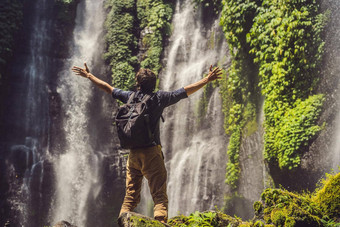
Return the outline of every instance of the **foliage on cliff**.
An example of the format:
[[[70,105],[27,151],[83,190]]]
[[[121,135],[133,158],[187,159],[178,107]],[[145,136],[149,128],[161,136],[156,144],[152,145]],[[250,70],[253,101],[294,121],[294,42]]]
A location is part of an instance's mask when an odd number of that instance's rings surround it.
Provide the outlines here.
[[[265,99],[264,109],[265,115],[265,157],[269,162],[282,168],[292,169],[299,166],[301,156],[311,140],[323,128],[316,124],[322,108],[324,98],[322,94],[316,95],[313,90],[318,81],[318,68],[322,56],[324,43],[321,38],[321,33],[326,21],[324,16],[318,13],[318,5],[315,0],[281,1],[257,0],[222,0],[223,6],[221,17],[221,24],[230,48],[230,52],[233,58],[228,77],[222,82],[221,92],[223,101],[223,111],[225,115],[225,125],[226,133],[231,135],[228,150],[229,161],[227,165],[227,171],[226,182],[235,188],[240,170],[238,160],[241,140],[244,135],[246,124],[256,119],[256,97],[259,97],[257,89],[258,84]]]
[[[107,0],[106,7],[109,12],[105,23],[106,33],[105,37],[107,49],[104,57],[111,65],[113,82],[114,86],[124,89],[131,89],[134,84],[134,76],[139,67],[149,68],[157,74],[161,68],[160,58],[163,48],[164,38],[170,34],[170,22],[172,15],[172,4],[163,0],[152,1],[150,0]],[[137,55],[140,50],[143,55],[138,60]],[[138,42],[141,37],[143,39],[139,47]]]
[[[23,0],[4,0],[0,2],[0,28],[1,32],[0,41],[0,80],[1,78],[1,74],[3,74],[5,66],[7,62],[13,53],[14,43],[15,36],[19,29],[22,25],[23,15]]]
[[[265,158],[269,161],[278,164],[280,168],[292,169],[300,164],[300,158],[309,141],[322,129],[316,123],[322,107],[323,95],[315,95],[314,88],[318,81],[318,69],[322,55],[324,43],[321,39],[321,34],[325,21],[324,15],[318,14],[318,6],[315,0],[283,1],[272,1],[264,0],[262,6],[258,8],[258,12],[250,32],[247,36],[247,40],[253,48],[250,52],[256,55],[255,61],[259,66],[260,85],[265,96],[265,104],[264,108],[265,116]]]
[[[225,116],[224,126],[227,134],[231,134],[227,153],[229,158],[227,165],[226,182],[236,189],[240,171],[239,160],[239,153],[241,141],[243,134],[245,125],[249,122],[253,121],[256,116],[256,109],[255,104],[258,92],[256,86],[256,78],[257,76],[256,67],[253,63],[253,56],[249,54],[250,46],[246,41],[246,35],[250,30],[259,2],[260,1],[252,1],[244,0],[240,1],[232,0],[224,0],[221,16],[221,24],[229,45],[230,52],[233,58],[228,77],[225,77],[221,83],[221,92],[223,103],[222,109]]]
[[[141,68],[149,68],[157,74],[161,68],[161,63],[160,61],[163,48],[164,39],[170,35],[171,31],[171,24],[170,24],[173,12],[172,5],[162,0],[138,0],[137,3],[137,8],[138,18],[140,22],[140,29],[143,31],[144,35],[142,38],[142,44],[141,48],[146,49],[146,53],[142,56],[140,64]]]
[[[138,50],[137,48],[138,40],[138,31],[136,28],[138,27],[136,13],[137,15],[136,0],[126,0],[122,1],[118,0],[107,0],[106,7],[109,12],[105,23],[105,27],[107,31],[105,38],[107,46],[107,51],[104,55],[105,60],[109,62],[111,67],[114,86],[124,89],[128,89],[133,86],[135,73],[138,67],[138,63],[136,55]]]

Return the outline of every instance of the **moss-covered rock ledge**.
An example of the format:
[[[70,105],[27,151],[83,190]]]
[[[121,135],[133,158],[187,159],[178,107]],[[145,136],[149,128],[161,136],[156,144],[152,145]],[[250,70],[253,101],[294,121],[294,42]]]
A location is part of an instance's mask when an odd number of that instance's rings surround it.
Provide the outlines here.
[[[119,226],[122,227],[166,227],[164,226],[169,227],[169,225],[165,224],[164,224],[156,220],[146,216],[133,212],[126,212],[128,213],[124,213],[119,217],[118,222]]]
[[[188,226],[192,227],[196,226],[217,227],[267,227],[271,226],[299,227],[309,226],[334,227],[340,227],[340,173],[334,175],[326,174],[326,178],[321,181],[318,189],[311,193],[305,193],[301,194],[290,192],[284,189],[275,189],[269,188],[264,191],[261,196],[261,200],[254,203],[254,219],[245,221],[237,217],[232,217],[219,211],[196,212],[186,216],[181,215],[172,218],[168,221],[168,225],[164,225],[150,218],[134,213],[129,213],[119,219],[119,224],[123,227],[148,227],[167,226],[184,227]]]
[[[255,202],[253,206],[254,210],[254,219],[245,221],[240,218],[230,216],[219,211],[210,211],[200,212],[196,211],[188,216],[181,215],[171,218],[168,222],[168,224],[164,224],[149,217],[133,212],[125,213],[117,220],[120,227],[162,227],[166,226],[181,227],[249,227],[336,227],[340,227],[340,173],[335,174],[326,174],[326,178],[321,181],[318,189],[311,193],[305,193],[301,194],[290,192],[284,189],[277,189],[269,188],[264,191],[261,196],[260,201]],[[62,226],[73,227],[70,223],[63,221],[53,227],[58,227]]]

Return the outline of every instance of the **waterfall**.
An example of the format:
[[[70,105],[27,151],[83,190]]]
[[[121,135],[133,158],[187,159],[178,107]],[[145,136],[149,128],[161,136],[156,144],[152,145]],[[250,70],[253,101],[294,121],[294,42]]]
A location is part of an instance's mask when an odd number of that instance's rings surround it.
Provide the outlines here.
[[[179,213],[187,214],[196,210],[201,210],[213,209],[215,205],[221,207],[223,201],[225,173],[227,143],[223,127],[223,115],[221,109],[221,100],[218,88],[215,88],[209,98],[206,114],[201,120],[202,124],[198,125],[197,108],[203,89],[184,100],[165,110],[165,122],[161,129],[161,137],[168,175],[169,218]],[[170,43],[165,54],[165,69],[160,76],[161,90],[174,90],[200,80],[208,71],[210,64],[216,65],[221,62],[226,63],[227,46],[219,25],[219,18],[217,18],[206,28],[201,20],[200,11],[195,10],[192,0],[185,1],[177,1],[173,21],[173,33],[170,39]],[[144,186],[143,190],[145,195],[146,188]]]
[[[12,211],[15,213],[16,219],[14,223],[23,226],[34,225],[39,221],[34,211],[40,209],[43,202],[42,187],[44,168],[44,159],[49,153],[48,149],[49,137],[49,106],[48,84],[52,60],[48,53],[51,42],[48,38],[52,21],[50,15],[52,11],[51,5],[48,0],[37,0],[32,9],[32,15],[24,25],[27,25],[27,31],[30,36],[29,42],[25,42],[24,46],[27,55],[23,56],[19,61],[14,61],[16,65],[9,70],[12,81],[10,85],[11,93],[6,100],[6,130],[7,128],[6,137],[10,144],[10,163],[8,167],[7,177],[9,182],[10,176],[15,176],[16,181],[11,182],[12,191],[10,191],[8,200]]]
[[[101,189],[100,178],[100,168],[102,160],[101,154],[95,152],[94,148],[90,142],[90,136],[96,136],[90,133],[89,123],[90,119],[89,114],[89,104],[93,96],[92,91],[92,85],[90,81],[75,75],[70,71],[71,67],[75,65],[83,67],[83,62],[87,62],[89,66],[93,66],[95,57],[98,53],[100,36],[102,32],[104,19],[104,14],[103,1],[86,0],[79,3],[77,10],[76,23],[74,34],[74,49],[73,56],[68,61],[63,71],[59,73],[60,79],[57,91],[60,95],[62,100],[62,106],[65,116],[63,128],[65,133],[66,144],[64,150],[60,151],[58,156],[53,160],[56,178],[56,196],[52,213],[54,223],[61,220],[66,220],[78,226],[86,226],[89,210],[86,202],[90,199],[95,199],[99,194]]]

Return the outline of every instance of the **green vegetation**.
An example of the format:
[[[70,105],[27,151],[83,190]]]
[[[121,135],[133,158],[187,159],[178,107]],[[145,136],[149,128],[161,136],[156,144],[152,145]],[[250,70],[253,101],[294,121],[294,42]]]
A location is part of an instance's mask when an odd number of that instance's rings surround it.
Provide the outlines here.
[[[327,20],[325,16],[318,13],[318,4],[313,0],[283,1],[259,0],[222,0],[223,6],[221,17],[221,25],[230,48],[230,52],[232,56],[232,62],[229,72],[229,76],[224,78],[221,84],[221,94],[223,102],[223,111],[225,115],[225,125],[226,133],[230,135],[230,140],[227,153],[229,157],[227,167],[226,182],[236,189],[240,170],[239,163],[239,152],[242,138],[250,134],[256,130],[256,100],[259,96],[259,86],[265,98],[264,110],[265,114],[265,157],[268,162],[283,168],[291,169],[299,166],[301,156],[311,141],[323,127],[316,124],[323,106],[324,95],[314,95],[314,89],[318,81],[318,67],[322,57],[324,43],[321,39],[322,30]]]
[[[170,22],[172,15],[172,5],[164,0],[153,1],[149,0],[107,0],[106,7],[109,12],[105,24],[107,32],[105,39],[106,39],[107,51],[104,55],[104,59],[109,62],[111,67],[114,86],[124,89],[131,89],[134,85],[134,76],[139,67],[149,68],[157,74],[161,68],[160,58],[163,50],[164,38],[170,34]],[[140,50],[143,53],[138,60],[137,55]],[[140,46],[138,46],[138,40],[142,38]]]
[[[138,35],[138,31],[134,28],[138,27],[136,15],[137,13],[136,4],[136,0],[107,0],[106,7],[109,12],[105,24],[107,32],[105,37],[107,46],[107,51],[104,55],[104,59],[109,62],[111,67],[114,86],[124,89],[129,89],[133,87],[135,73],[138,67],[137,53]]]
[[[320,186],[315,192],[313,198],[312,197],[313,202],[317,203],[323,213],[331,219],[335,219],[340,218],[340,175],[339,173],[335,175],[327,174],[326,173],[326,178],[322,180]]]
[[[4,73],[5,67],[9,59],[13,55],[14,41],[16,34],[22,25],[23,15],[23,1],[19,0],[4,0],[0,2],[0,28],[1,32],[0,41],[0,82],[1,80],[1,75]]]
[[[239,159],[239,152],[245,125],[249,122],[253,122],[256,118],[256,109],[255,102],[258,95],[257,87],[255,82],[257,76],[256,67],[253,63],[253,56],[249,55],[250,46],[246,42],[246,35],[251,29],[252,21],[255,16],[258,1],[250,1],[224,0],[221,16],[221,25],[229,45],[230,52],[233,58],[231,66],[229,70],[229,76],[223,77],[221,84],[221,94],[223,102],[223,110],[225,117],[224,125],[226,133],[230,135],[230,139],[227,153],[229,158],[227,165],[226,182],[235,189],[237,186],[240,170]]]
[[[218,211],[217,212],[213,211],[209,212],[200,212],[196,211],[196,212],[191,214],[188,216],[182,216],[184,215],[177,216],[169,220],[168,225],[178,227],[193,226],[191,227],[198,226],[212,227],[227,226],[239,226],[243,223],[241,219],[237,218],[234,218],[228,215],[222,213]]]
[[[339,197],[340,189],[340,173],[336,174],[337,175],[326,174],[326,179],[322,180],[320,187],[313,193],[298,194],[279,189],[266,189],[261,196],[261,202],[254,203],[255,215],[256,219],[264,219],[266,223],[272,223],[276,226],[340,226],[339,220],[340,214],[340,201]]]
[[[299,194],[290,192],[284,189],[273,189],[269,188],[264,191],[261,196],[261,200],[253,204],[255,216],[252,221],[244,222],[239,218],[229,216],[218,211],[198,212],[193,213],[188,216],[177,216],[169,220],[170,226],[177,226],[181,227],[190,226],[233,226],[254,227],[275,226],[279,227],[308,226],[340,226],[339,220],[340,214],[340,201],[339,197],[340,189],[340,173],[334,175],[326,174],[326,179],[322,180],[319,189],[312,193]]]
[[[200,98],[198,102],[196,107],[196,111],[195,116],[196,114],[198,124],[196,124],[200,127],[204,121],[204,116],[205,118],[208,108],[209,100],[214,90],[218,85],[219,87],[219,81],[217,80],[210,83],[203,87],[203,94]],[[207,76],[209,74],[205,74],[204,73],[203,78]],[[223,69],[222,72],[225,75],[226,72]]]
[[[261,196],[261,201],[254,204],[255,213],[258,214],[257,219],[263,219],[267,223],[271,223],[277,226],[285,226],[290,227],[303,224],[310,226],[321,226],[322,213],[317,204],[312,202],[312,201],[309,197],[289,192],[285,190],[277,189],[266,189]]]
[[[132,216],[130,219],[130,221],[129,226],[138,227],[164,227],[164,225],[157,221],[153,220],[152,220],[141,218],[137,216]]]
[[[322,56],[324,43],[321,39],[321,33],[326,19],[317,12],[319,7],[314,0],[284,1],[274,1],[264,0],[262,6],[258,8],[254,23],[249,34],[247,34],[247,40],[252,46],[250,53],[255,55],[255,61],[259,66],[260,85],[265,96],[265,104],[264,108],[265,116],[265,159],[274,164],[278,164],[280,168],[286,168],[290,169],[299,166],[303,150],[311,140],[321,129],[316,123],[322,107],[323,95],[313,95],[314,88],[318,81],[318,66]]]
[[[142,57],[140,64],[141,68],[149,68],[157,74],[161,68],[161,63],[160,61],[163,48],[164,39],[170,35],[171,31],[171,24],[170,24],[173,12],[172,4],[166,2],[162,0],[138,0],[137,3],[137,8],[138,18],[140,22],[140,29],[146,34],[142,38],[142,49],[146,49],[146,53]]]

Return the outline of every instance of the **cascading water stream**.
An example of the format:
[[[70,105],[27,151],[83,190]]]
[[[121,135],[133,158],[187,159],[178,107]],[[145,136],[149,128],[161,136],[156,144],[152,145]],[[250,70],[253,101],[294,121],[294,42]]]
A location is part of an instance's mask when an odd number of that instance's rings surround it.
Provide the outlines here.
[[[60,95],[62,100],[62,107],[65,112],[64,129],[66,140],[66,146],[64,151],[60,151],[60,155],[55,157],[54,164],[56,179],[56,195],[54,209],[52,213],[54,223],[61,220],[67,220],[79,226],[86,226],[88,215],[87,201],[91,198],[96,198],[101,190],[99,171],[101,160],[101,154],[95,153],[89,138],[90,135],[88,126],[89,120],[89,113],[88,106],[92,96],[91,83],[83,78],[72,75],[70,68],[74,65],[82,66],[83,62],[87,62],[91,66],[99,48],[99,40],[103,28],[104,14],[103,1],[86,0],[79,3],[77,10],[76,25],[74,33],[74,53],[70,60],[66,63],[66,67],[60,74],[61,77],[57,91]]]
[[[217,88],[212,91],[207,107],[206,115],[202,119],[199,127],[197,113],[198,105],[203,89],[185,100],[179,102],[165,111],[165,122],[161,130],[162,142],[168,173],[168,177],[169,217],[182,213],[187,214],[196,210],[212,209],[216,205],[221,207],[223,200],[227,143],[223,127],[223,115],[221,109],[221,99]],[[215,65],[220,62],[226,63],[227,44],[223,41],[223,34],[219,26],[219,18],[212,22],[209,28],[204,28],[199,11],[195,11],[192,0],[177,1],[175,13],[173,19],[173,33],[170,39],[170,44],[165,54],[166,66],[161,76],[161,90],[174,90],[200,80],[208,71],[210,64]],[[147,206],[144,201],[144,213],[148,213]],[[145,186],[142,191],[147,191]]]
[[[169,217],[173,216],[179,213],[187,214],[196,210],[212,209],[215,205],[221,207],[223,200],[226,157],[226,140],[223,127],[223,115],[221,109],[221,100],[218,89],[214,89],[208,103],[206,115],[202,117],[200,126],[197,117],[197,108],[203,89],[187,99],[183,100],[168,111],[165,116],[166,121],[162,129],[163,133],[162,139],[167,157],[172,157],[166,162],[169,173],[168,184],[169,206]],[[223,35],[219,27],[219,18],[213,21],[210,28],[205,28],[199,11],[195,11],[192,1],[188,0],[183,2],[179,1],[176,4],[176,10],[173,20],[174,31],[171,38],[165,71],[161,82],[163,90],[173,90],[188,85],[201,79],[204,73],[208,72],[210,64],[215,65],[226,60],[227,44],[218,40],[224,40]],[[172,138],[171,142],[166,138]]]
[[[52,60],[48,53],[50,41],[47,37],[50,30],[52,21],[50,17],[52,10],[51,5],[48,0],[37,0],[32,8],[32,16],[27,24],[30,40],[25,47],[28,51],[26,56],[19,63],[13,71],[11,76],[21,78],[20,83],[13,85],[12,88],[15,93],[20,95],[10,103],[8,110],[9,115],[13,112],[9,119],[14,118],[16,122],[12,123],[15,127],[17,137],[23,140],[21,145],[17,144],[11,146],[10,150],[13,166],[9,167],[10,174],[21,174],[19,169],[24,168],[22,185],[14,193],[8,200],[13,211],[18,212],[18,216],[14,223],[26,226],[31,225],[37,221],[36,216],[32,213],[41,206],[43,196],[41,190],[43,177],[44,159],[48,154],[49,133],[48,129],[49,125],[49,106],[47,85],[49,80],[49,70]],[[10,138],[15,141],[17,138]]]

